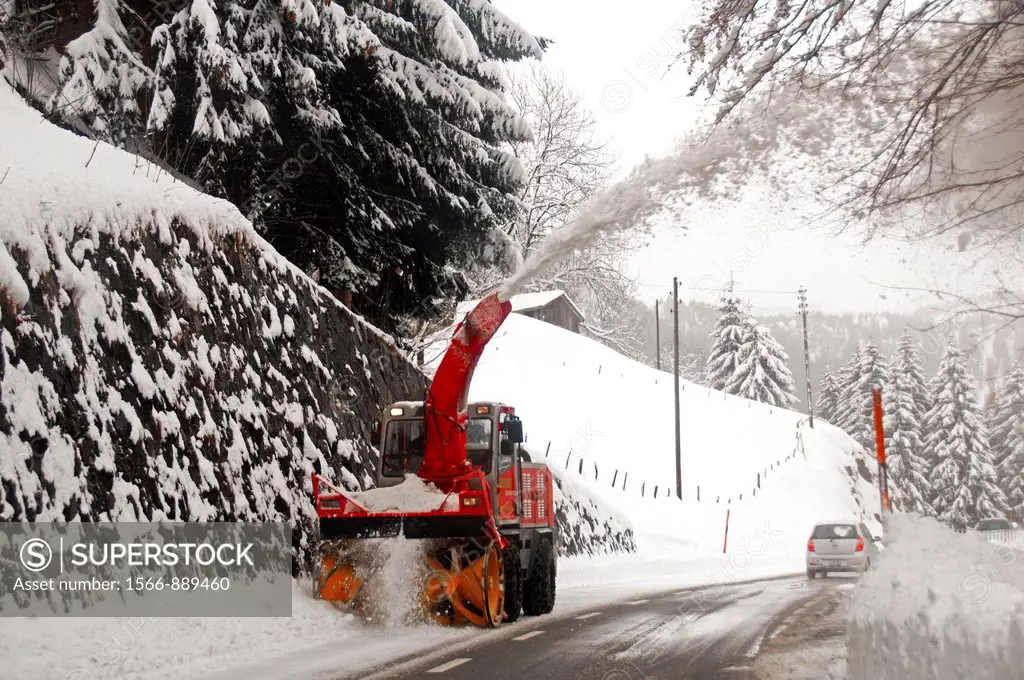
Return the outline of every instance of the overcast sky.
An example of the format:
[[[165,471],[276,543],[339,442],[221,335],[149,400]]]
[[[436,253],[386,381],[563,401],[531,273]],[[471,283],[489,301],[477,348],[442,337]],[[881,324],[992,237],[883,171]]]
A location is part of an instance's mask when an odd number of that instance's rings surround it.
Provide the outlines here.
[[[686,216],[684,225],[668,219],[656,231],[650,243],[635,254],[631,265],[643,298],[649,301],[670,291],[673,275],[680,277],[680,298],[708,300],[716,297],[715,292],[731,274],[757,310],[795,308],[795,290],[802,284],[807,286],[810,304],[820,310],[842,312],[908,308],[934,301],[934,296],[897,290],[892,287],[916,287],[973,290],[983,285],[988,269],[975,267],[950,244],[924,247],[881,241],[863,247],[853,235],[838,238],[819,229],[802,228],[794,215],[765,210],[755,193],[734,207]],[[597,0],[494,0],[497,6],[532,33],[555,40],[544,59],[548,66],[563,72],[599,120],[600,132],[620,155],[620,173],[625,173],[647,155],[660,156],[670,151],[673,141],[690,127],[707,104],[701,96],[687,97],[689,79],[682,65],[671,66],[682,31],[694,18],[686,3],[675,0],[637,0],[624,12],[621,1]]]

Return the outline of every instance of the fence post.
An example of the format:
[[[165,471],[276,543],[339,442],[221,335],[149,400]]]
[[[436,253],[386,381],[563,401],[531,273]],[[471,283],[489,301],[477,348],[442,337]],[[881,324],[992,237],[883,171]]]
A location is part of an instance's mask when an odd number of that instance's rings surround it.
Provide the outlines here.
[[[725,554],[727,549],[728,534],[728,530],[731,510],[727,509],[724,538],[723,543],[723,554]]]
[[[582,458],[581,458],[579,462],[578,472],[582,477],[583,471],[583,464],[584,462]]]
[[[551,442],[550,439],[545,452],[545,458],[548,458],[550,450],[551,444]]]
[[[697,502],[700,502],[700,487],[701,486],[697,485],[696,494],[696,498]]]
[[[627,471],[625,472],[624,473],[624,477],[622,490],[625,491],[626,489],[626,485],[628,478],[628,471]]]
[[[645,495],[645,482],[642,482],[641,489],[641,494],[643,498]]]
[[[611,484],[612,487],[615,488],[617,479],[618,470],[616,469],[614,472],[613,476],[613,480]]]
[[[594,462],[595,481],[597,481],[599,477],[599,473],[597,464]]]
[[[757,488],[760,489],[761,487],[761,475],[762,474],[758,473],[757,478]]]

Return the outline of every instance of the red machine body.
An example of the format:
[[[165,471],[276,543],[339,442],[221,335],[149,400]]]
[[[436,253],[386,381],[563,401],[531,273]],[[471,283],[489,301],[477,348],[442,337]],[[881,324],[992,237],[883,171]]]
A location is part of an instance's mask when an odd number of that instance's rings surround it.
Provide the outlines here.
[[[327,548],[318,581],[320,597],[352,608],[366,598],[364,584],[373,580],[370,564],[380,562],[357,539],[403,536],[410,539],[428,539],[427,562],[431,576],[422,586],[423,607],[438,622],[489,626],[521,615],[549,613],[554,605],[555,555],[557,539],[552,473],[544,464],[534,463],[520,445],[523,440],[522,424],[511,406],[486,402],[473,405],[473,414],[468,413],[468,387],[484,349],[511,311],[511,304],[493,294],[481,300],[456,329],[423,402],[397,402],[390,407],[382,427],[377,486],[392,487],[410,483],[410,472],[442,491],[437,507],[422,511],[394,510],[370,511],[349,494],[314,473],[313,494],[320,523],[320,538]],[[466,441],[469,426],[473,427],[473,442]]]

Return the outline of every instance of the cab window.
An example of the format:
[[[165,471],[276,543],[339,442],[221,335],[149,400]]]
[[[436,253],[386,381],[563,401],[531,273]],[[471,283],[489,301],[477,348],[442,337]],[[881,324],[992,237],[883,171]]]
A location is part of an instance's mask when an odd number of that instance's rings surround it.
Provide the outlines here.
[[[423,420],[396,420],[388,423],[382,450],[382,475],[390,477],[398,477],[418,472],[424,457],[425,435]]]

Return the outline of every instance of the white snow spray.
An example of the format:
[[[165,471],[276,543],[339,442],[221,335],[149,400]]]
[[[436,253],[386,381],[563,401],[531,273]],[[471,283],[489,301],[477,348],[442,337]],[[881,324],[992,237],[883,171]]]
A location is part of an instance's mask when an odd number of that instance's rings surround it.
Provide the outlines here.
[[[420,542],[400,537],[389,541],[386,559],[379,574],[378,596],[382,597],[383,613],[381,624],[389,628],[405,627],[418,620],[418,604],[417,577],[424,563]]]
[[[575,218],[548,235],[539,248],[533,251],[518,270],[504,281],[498,291],[499,300],[507,300],[551,265],[562,260],[576,251],[594,244],[601,236],[641,226],[644,220],[662,209],[668,196],[683,176],[684,157],[680,154],[674,154],[665,158],[645,161],[622,180],[601,193],[586,204]]]

